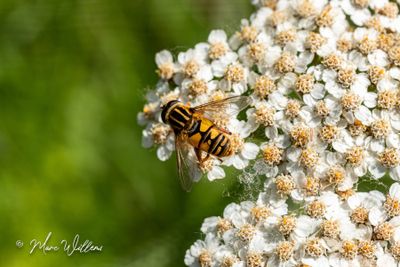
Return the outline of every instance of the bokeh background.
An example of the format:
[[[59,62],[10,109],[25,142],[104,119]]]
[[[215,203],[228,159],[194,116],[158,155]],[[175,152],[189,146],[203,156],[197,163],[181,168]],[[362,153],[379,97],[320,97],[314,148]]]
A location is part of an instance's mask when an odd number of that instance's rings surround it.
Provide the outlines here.
[[[155,150],[149,151],[141,148],[141,128],[137,125],[136,116],[143,106],[145,92],[156,84],[154,53],[166,48],[178,53],[206,40],[210,29],[221,28],[232,34],[242,18],[248,17],[252,10],[248,0],[6,0],[0,0],[0,258],[1,266],[13,267],[36,266],[182,266],[185,250],[200,236],[199,229],[203,218],[221,213],[224,206],[235,198],[226,191],[233,183],[231,179],[213,183],[203,181],[189,194],[182,192],[176,177],[175,161],[161,162],[156,158]],[[46,255],[38,251],[29,256],[29,241],[35,238],[43,241],[49,232],[54,233],[49,243],[55,245],[62,239],[72,240],[76,233],[104,247],[102,252],[68,257],[62,252],[51,252]],[[18,249],[15,244],[18,239],[26,244]]]

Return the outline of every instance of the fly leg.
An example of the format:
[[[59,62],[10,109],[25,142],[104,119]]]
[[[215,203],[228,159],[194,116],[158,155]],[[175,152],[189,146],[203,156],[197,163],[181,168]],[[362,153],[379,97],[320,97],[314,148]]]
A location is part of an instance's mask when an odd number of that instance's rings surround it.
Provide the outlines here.
[[[195,149],[195,153],[199,164],[201,163],[201,150],[197,149],[199,148],[193,148]]]
[[[203,158],[202,163],[206,162],[210,157],[210,154],[207,153],[206,157]]]
[[[232,134],[229,130],[222,127],[220,127],[219,130],[224,133],[230,135]]]
[[[197,148],[195,148],[195,152],[200,168],[202,168],[203,167],[205,162],[210,158],[210,154],[208,152],[207,155],[204,157],[202,157],[202,151]]]

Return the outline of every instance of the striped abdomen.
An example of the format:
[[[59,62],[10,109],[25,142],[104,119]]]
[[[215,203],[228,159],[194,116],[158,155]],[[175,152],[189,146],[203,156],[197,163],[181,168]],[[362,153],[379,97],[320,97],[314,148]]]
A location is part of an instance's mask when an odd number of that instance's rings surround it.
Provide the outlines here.
[[[206,152],[212,155],[219,157],[224,157],[228,156],[232,154],[230,136],[217,127],[213,122],[205,118],[201,117],[195,119],[192,124],[188,132],[188,140],[191,145],[198,149]]]

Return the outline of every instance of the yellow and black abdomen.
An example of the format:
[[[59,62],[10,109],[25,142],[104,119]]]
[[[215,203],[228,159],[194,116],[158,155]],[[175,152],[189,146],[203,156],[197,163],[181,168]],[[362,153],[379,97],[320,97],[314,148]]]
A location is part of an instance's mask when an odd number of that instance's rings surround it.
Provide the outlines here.
[[[223,157],[230,156],[232,152],[231,148],[231,144],[229,134],[225,132],[220,129],[211,121],[206,118],[202,117],[195,118],[194,116],[193,120],[194,120],[191,126],[188,130],[188,142],[193,146],[198,149],[206,152],[212,155],[219,157]]]

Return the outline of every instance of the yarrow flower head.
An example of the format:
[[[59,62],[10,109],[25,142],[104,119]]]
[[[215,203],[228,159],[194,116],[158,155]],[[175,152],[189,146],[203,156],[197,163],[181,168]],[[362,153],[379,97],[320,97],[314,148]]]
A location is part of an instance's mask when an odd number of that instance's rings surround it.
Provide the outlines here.
[[[222,30],[213,30],[206,41],[176,55],[164,50],[156,55],[157,73],[160,79],[155,88],[146,94],[147,102],[138,116],[138,122],[144,126],[142,142],[146,148],[155,148],[159,160],[167,160],[175,149],[176,134],[170,125],[162,120],[162,107],[172,100],[178,100],[189,108],[234,96],[247,96],[249,104],[242,113],[221,110],[210,115],[206,111],[202,114],[228,136],[232,153],[225,157],[199,149],[187,141],[192,167],[198,174],[195,180],[204,175],[210,180],[225,178],[225,169],[231,166],[243,173],[237,179],[248,187],[257,187],[255,181],[265,180],[264,190],[254,199],[227,206],[223,216],[206,219],[201,229],[206,238],[197,242],[186,252],[185,265],[193,266],[398,266],[400,259],[400,186],[393,182],[400,181],[400,29],[399,1],[355,0],[251,0],[256,9],[249,19],[242,20],[239,29],[230,37]],[[207,144],[217,150],[216,140]],[[207,159],[200,163],[199,154]]]
[[[301,202],[300,209],[293,210],[284,204],[265,206],[267,202],[274,203],[273,197],[268,194],[271,189],[270,184],[266,183],[263,191],[255,202],[246,201],[239,204],[231,204],[226,207],[223,218],[219,217],[207,218],[203,224],[202,230],[206,237],[205,241],[199,240],[186,252],[185,262],[189,266],[198,266],[205,258],[216,265],[221,264],[219,254],[229,251],[229,257],[239,263],[248,264],[258,263],[270,266],[301,266],[305,264],[312,266],[369,266],[384,259],[394,264],[387,266],[393,266],[399,260],[398,247],[400,243],[397,234],[400,229],[399,203],[400,191],[400,184],[394,183],[390,188],[388,197],[377,191],[355,193],[346,199],[333,192],[324,192],[310,201]],[[208,258],[198,252],[199,244],[206,245],[210,239],[217,243],[202,251],[207,253]],[[223,234],[217,230],[222,221],[226,225]],[[255,216],[262,219],[254,220]]]

